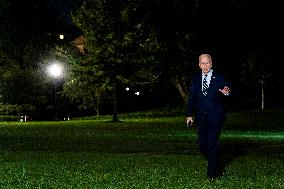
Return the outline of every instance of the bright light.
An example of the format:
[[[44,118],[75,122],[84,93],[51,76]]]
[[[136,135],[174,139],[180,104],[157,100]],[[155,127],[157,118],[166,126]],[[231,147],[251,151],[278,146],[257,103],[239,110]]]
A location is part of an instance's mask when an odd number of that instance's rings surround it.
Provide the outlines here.
[[[140,92],[138,92],[134,93],[138,96],[140,95]]]
[[[125,90],[128,91],[131,89],[128,87],[127,86]]]
[[[60,34],[59,37],[62,41],[64,39],[64,35],[62,34]]]
[[[55,63],[56,64],[53,64],[48,67],[48,71],[53,77],[57,77],[61,76],[63,71],[61,66],[60,65]]]

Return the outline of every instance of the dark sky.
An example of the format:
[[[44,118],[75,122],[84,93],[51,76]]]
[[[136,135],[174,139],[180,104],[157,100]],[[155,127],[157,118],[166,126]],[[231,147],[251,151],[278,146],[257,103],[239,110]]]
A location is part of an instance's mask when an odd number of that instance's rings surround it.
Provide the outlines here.
[[[8,8],[6,13],[2,13],[8,17],[6,18],[11,20],[11,24],[15,23],[18,28],[22,27],[22,28],[26,27],[26,29],[33,28],[38,28],[41,30],[59,30],[64,29],[65,25],[72,25],[70,13],[80,6],[79,0],[24,0],[26,1],[18,0],[10,0],[12,5]],[[62,28],[55,29],[60,26]]]
[[[281,26],[283,15],[281,8],[274,5],[266,4],[266,6],[255,3],[253,6],[243,8],[229,7],[222,8],[213,6],[202,11],[198,16],[197,33],[199,37],[200,47],[213,52],[216,59],[221,62],[221,69],[228,71],[228,75],[234,75],[239,74],[240,64],[241,59],[244,59],[247,54],[258,52],[263,52],[269,56],[274,56],[281,52],[278,44],[282,44],[283,38],[283,28]],[[238,75],[233,77],[238,78]]]
[[[57,11],[59,18],[63,19],[65,21],[70,24],[72,24],[71,18],[70,17],[70,13],[75,10],[81,5],[82,1],[83,0],[47,0],[47,5],[49,8],[54,9]]]

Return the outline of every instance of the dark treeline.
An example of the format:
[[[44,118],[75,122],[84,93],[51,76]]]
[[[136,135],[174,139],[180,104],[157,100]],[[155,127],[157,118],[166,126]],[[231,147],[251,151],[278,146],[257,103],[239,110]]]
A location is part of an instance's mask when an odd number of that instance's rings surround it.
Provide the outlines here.
[[[94,0],[76,1],[67,0],[58,2],[54,0],[38,1],[33,0],[25,1],[15,1],[1,0],[0,19],[0,113],[16,115],[25,114],[31,115],[36,119],[47,119],[52,118],[56,107],[61,117],[67,115],[76,116],[81,115],[117,113],[170,106],[184,106],[187,100],[188,86],[192,74],[198,70],[198,54],[203,53],[209,53],[213,56],[214,68],[220,71],[232,82],[235,94],[230,103],[231,110],[236,110],[256,108],[282,108],[283,104],[279,91],[282,81],[281,72],[284,68],[279,55],[281,51],[276,45],[281,41],[283,32],[279,25],[282,17],[281,8],[278,2],[239,1],[179,0],[156,1],[128,0],[106,0],[98,1]],[[62,62],[66,68],[64,77],[57,83],[46,72],[47,66],[54,61]],[[81,36],[84,40],[83,52],[78,50],[73,42]],[[64,41],[57,38],[60,33],[65,35]]]

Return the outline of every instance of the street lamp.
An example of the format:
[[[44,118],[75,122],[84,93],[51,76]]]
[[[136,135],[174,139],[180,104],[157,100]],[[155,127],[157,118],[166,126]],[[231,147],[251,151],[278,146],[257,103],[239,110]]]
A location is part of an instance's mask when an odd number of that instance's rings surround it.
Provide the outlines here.
[[[57,113],[58,109],[57,94],[57,87],[59,80],[59,79],[63,74],[63,68],[61,64],[56,62],[54,63],[50,65],[49,65],[47,69],[49,74],[54,78],[54,112],[55,110],[54,115],[54,119],[57,120],[58,120],[58,111]]]
[[[55,78],[57,78],[61,76],[63,72],[62,66],[58,63],[54,63],[52,64],[48,67],[48,71],[52,77],[53,76]]]
[[[63,40],[64,39],[64,35],[62,34],[60,34],[59,37],[59,39]]]

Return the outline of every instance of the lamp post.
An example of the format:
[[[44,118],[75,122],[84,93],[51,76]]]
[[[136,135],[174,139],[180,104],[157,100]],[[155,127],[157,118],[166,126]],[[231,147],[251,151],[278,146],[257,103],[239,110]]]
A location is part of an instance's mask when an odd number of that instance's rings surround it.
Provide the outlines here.
[[[59,80],[63,73],[63,68],[61,64],[56,62],[48,66],[48,72],[54,79],[54,92],[53,90],[54,96],[53,95],[54,99],[54,119],[57,120],[58,120],[58,109],[57,92],[57,87]]]

